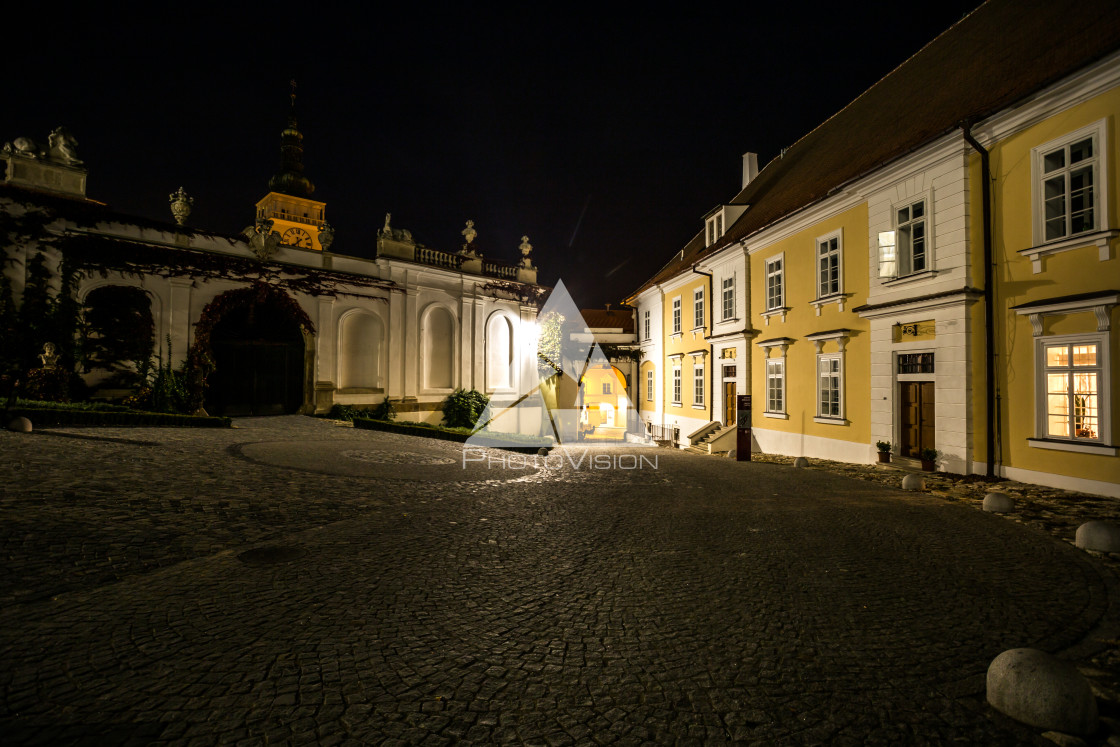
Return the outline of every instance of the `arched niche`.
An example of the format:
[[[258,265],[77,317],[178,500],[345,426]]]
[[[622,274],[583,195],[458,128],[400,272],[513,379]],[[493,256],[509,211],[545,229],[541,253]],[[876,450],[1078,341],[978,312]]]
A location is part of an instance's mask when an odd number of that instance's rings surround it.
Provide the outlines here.
[[[486,386],[488,391],[502,390],[514,388],[516,381],[514,361],[516,339],[513,321],[506,312],[494,312],[487,321],[485,342],[486,354]]]
[[[423,386],[427,389],[452,389],[455,385],[455,345],[457,325],[453,314],[447,307],[440,305],[432,305],[425,312],[421,326]]]
[[[344,314],[340,321],[338,362],[339,370],[339,389],[383,389],[382,372],[385,334],[384,325],[379,317],[371,313],[363,311],[354,311]]]

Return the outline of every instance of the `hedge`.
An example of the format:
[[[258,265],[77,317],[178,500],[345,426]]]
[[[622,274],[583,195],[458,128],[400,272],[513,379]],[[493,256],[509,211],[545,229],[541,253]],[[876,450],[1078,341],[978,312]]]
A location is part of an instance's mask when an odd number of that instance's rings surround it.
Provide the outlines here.
[[[448,430],[437,426],[415,423],[406,423],[355,417],[352,422],[354,427],[363,429],[426,437],[459,442],[465,442],[474,434],[467,429]],[[523,453],[536,453],[541,445],[517,445],[512,438],[509,446],[489,446],[495,448]],[[489,438],[494,438],[495,434],[488,434]]]
[[[230,428],[232,423],[231,419],[226,417],[208,417],[135,411],[76,410],[55,408],[16,407],[7,413],[8,419],[21,416],[28,418],[34,427],[51,426],[172,426],[214,428]]]

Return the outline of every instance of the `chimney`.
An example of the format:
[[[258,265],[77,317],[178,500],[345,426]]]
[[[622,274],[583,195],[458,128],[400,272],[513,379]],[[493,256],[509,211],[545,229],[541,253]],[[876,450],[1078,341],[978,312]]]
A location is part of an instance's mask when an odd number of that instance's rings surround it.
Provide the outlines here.
[[[751,152],[743,153],[742,160],[743,164],[742,177],[742,188],[744,188],[758,175],[758,157],[756,153]]]

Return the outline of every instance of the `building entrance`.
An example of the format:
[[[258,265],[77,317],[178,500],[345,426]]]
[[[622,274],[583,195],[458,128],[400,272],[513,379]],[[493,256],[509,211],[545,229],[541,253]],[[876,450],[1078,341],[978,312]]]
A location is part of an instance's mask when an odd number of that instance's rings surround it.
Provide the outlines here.
[[[917,458],[922,448],[935,448],[935,382],[900,382],[901,394],[900,421],[900,455]]]

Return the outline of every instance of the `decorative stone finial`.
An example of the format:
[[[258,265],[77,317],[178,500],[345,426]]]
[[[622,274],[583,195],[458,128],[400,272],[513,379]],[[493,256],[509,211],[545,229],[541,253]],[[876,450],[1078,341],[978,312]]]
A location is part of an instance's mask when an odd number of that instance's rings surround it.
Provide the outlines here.
[[[528,235],[526,235],[522,237],[520,246],[519,246],[522,256],[520,263],[523,268],[529,269],[533,267],[532,260],[529,256],[533,248],[529,241]]]
[[[477,232],[474,228],[474,220],[466,220],[466,228],[461,232],[465,239],[468,245],[472,242],[477,235]]]
[[[391,213],[387,212],[385,216],[384,224],[381,230],[381,234],[388,237],[391,237],[392,231],[390,224],[391,218]]]
[[[183,226],[191,212],[194,199],[188,195],[181,186],[177,191],[169,195],[170,208],[175,221],[178,225]]]
[[[334,239],[334,228],[324,221],[319,227],[318,239],[323,251],[328,251]]]
[[[282,238],[279,233],[272,230],[273,220],[266,218],[259,218],[253,227],[249,239],[250,246],[255,255],[262,260],[267,260],[275,254]]]

